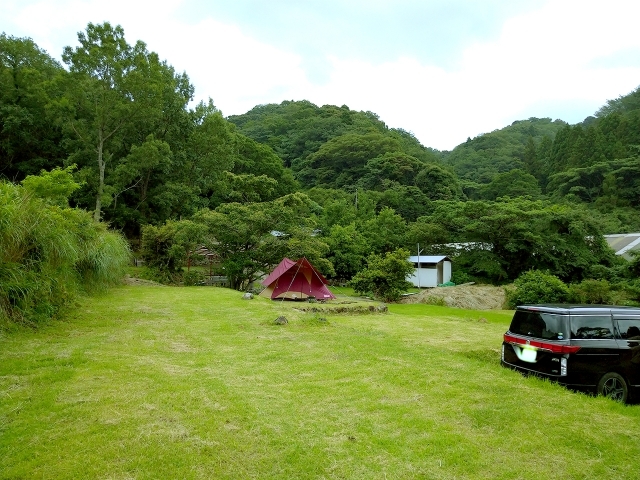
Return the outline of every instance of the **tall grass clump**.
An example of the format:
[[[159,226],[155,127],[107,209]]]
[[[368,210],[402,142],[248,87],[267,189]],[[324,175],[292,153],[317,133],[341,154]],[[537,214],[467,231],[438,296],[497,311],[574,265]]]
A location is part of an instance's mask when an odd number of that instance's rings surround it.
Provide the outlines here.
[[[94,222],[87,211],[69,208],[66,199],[61,200],[60,185],[67,181],[67,195],[73,192],[75,184],[72,179],[70,170],[57,169],[54,176],[46,172],[37,177],[27,177],[23,185],[16,185],[7,181],[0,182],[0,329],[5,329],[16,323],[35,325],[52,317],[65,305],[82,293],[100,289],[121,280],[129,257],[129,250],[125,240],[118,234],[107,230],[104,224]],[[46,197],[47,184],[51,184],[56,195]]]

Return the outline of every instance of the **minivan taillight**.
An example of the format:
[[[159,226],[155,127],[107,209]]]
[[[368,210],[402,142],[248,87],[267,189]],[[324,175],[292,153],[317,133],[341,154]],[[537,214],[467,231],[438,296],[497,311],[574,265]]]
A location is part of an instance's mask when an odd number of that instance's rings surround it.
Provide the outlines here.
[[[526,345],[539,350],[545,350],[559,354],[570,354],[578,352],[581,347],[577,346],[534,340],[530,340],[504,333],[504,340],[505,342],[517,345]]]

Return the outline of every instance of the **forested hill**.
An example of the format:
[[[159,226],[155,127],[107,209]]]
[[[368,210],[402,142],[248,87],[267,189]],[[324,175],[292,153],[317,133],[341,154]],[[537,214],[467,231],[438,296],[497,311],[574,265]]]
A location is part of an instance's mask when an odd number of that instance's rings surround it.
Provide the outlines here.
[[[426,213],[432,201],[494,200],[501,197],[527,197],[586,204],[617,217],[626,228],[640,228],[636,207],[640,206],[640,168],[637,156],[640,139],[640,90],[610,101],[581,124],[570,125],[560,120],[531,118],[471,139],[446,153],[423,146],[409,131],[389,128],[375,113],[350,110],[349,106],[317,106],[307,100],[257,106],[245,114],[224,118],[211,102],[190,107],[194,89],[185,73],[179,74],[141,41],[131,46],[125,41],[123,29],[106,24],[88,26],[87,33],[80,33],[77,46],[65,48],[62,57],[66,69],[31,41],[0,34],[0,176],[15,182],[45,170],[76,165],[75,178],[83,186],[72,198],[73,204],[94,211],[94,218],[103,218],[135,237],[144,224],[160,224],[169,219],[186,218],[202,208],[214,208],[229,202],[248,203],[270,201],[295,191],[316,192],[315,201],[327,196],[318,190],[341,192],[335,195],[369,192],[378,213],[386,205],[411,222]]]
[[[638,206],[638,146],[640,142],[640,87],[629,94],[607,102],[595,115],[576,125],[570,125],[560,120],[531,118],[523,121],[517,121],[505,128],[470,139],[444,155],[444,163],[452,168],[462,182],[465,193],[469,199],[480,198],[492,199],[502,195],[518,196],[527,194],[535,197],[545,195],[558,200],[570,200],[597,204],[599,208],[607,210],[617,207]]]
[[[530,118],[526,120],[515,121],[511,125],[490,133],[482,134],[459,145],[450,152],[445,152],[443,156],[445,164],[450,165],[461,180],[482,184],[490,182],[496,175],[517,169],[536,175],[536,166],[531,162],[532,154],[537,146],[541,149],[550,149],[551,144],[557,132],[568,123],[561,120],[553,121],[549,118]]]
[[[640,143],[640,89],[608,102],[595,115],[576,125],[548,118],[532,118],[515,122],[507,127],[469,139],[449,152],[440,152],[421,145],[413,135],[403,130],[390,129],[372,112],[354,112],[345,106],[318,106],[306,101],[257,106],[247,114],[228,117],[244,135],[272,147],[291,169],[303,188],[322,187],[353,191],[357,188],[372,190],[404,189],[401,196],[414,186],[431,200],[463,198],[477,200],[524,196],[591,203],[607,213],[614,209],[628,217],[639,204],[637,147]]]
[[[329,105],[319,107],[308,101],[286,101],[278,105],[274,104],[257,106],[246,114],[227,117],[238,128],[241,133],[259,142],[269,145],[292,170],[303,188],[317,187],[343,189],[354,192],[356,188],[368,190],[383,190],[394,187],[409,186],[417,187],[432,198],[455,198],[461,193],[454,176],[440,166],[439,152],[425,147],[410,133],[401,129],[390,129],[373,112],[361,112],[350,110],[345,104],[341,107]]]

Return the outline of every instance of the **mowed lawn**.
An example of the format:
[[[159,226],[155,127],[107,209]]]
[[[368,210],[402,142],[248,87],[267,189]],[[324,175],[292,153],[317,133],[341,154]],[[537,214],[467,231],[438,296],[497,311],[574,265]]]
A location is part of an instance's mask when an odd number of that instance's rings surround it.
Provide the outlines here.
[[[275,303],[266,299],[242,300],[240,292],[212,287],[183,288],[128,286],[82,302],[62,321],[54,322],[36,331],[17,331],[0,338],[0,479],[54,479],[77,478],[118,479],[353,479],[575,479],[637,479],[640,475],[640,406],[624,406],[605,399],[573,393],[558,386],[504,369],[498,364],[501,343],[511,312],[476,312],[424,305],[391,305],[389,314],[331,315],[298,312],[295,303]],[[273,324],[280,314],[288,317],[288,325]]]

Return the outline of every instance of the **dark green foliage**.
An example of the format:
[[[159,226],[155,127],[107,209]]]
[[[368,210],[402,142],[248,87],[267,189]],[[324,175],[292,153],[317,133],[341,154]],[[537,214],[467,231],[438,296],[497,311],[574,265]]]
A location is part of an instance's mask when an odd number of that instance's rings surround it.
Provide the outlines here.
[[[221,265],[233,288],[241,290],[277,265],[284,257],[299,258],[304,256],[323,273],[330,275],[334,273],[331,263],[324,258],[329,248],[320,238],[312,235],[315,225],[311,217],[312,212],[316,205],[304,194],[295,193],[270,202],[240,204],[230,203],[221,205],[214,210],[203,210],[194,215],[194,221],[203,227],[207,233],[206,246],[217,255]]]
[[[62,145],[63,135],[56,118],[47,107],[51,99],[59,95],[57,79],[64,76],[65,72],[62,66],[36,45],[31,39],[8,36],[2,32],[0,41],[0,175],[14,181],[21,181],[27,175],[35,175],[42,169],[49,169],[61,165],[61,160],[65,155]]]
[[[598,163],[588,167],[574,168],[556,174],[551,177],[547,190],[557,198],[566,198],[581,201],[587,203],[594,203],[603,210],[610,210],[615,207],[624,207],[628,206],[637,207],[640,203],[640,158],[636,157]]]
[[[585,209],[554,205],[548,202],[519,199],[492,202],[485,201],[451,202],[435,202],[433,213],[420,219],[409,231],[408,239],[425,246],[430,254],[446,254],[455,256],[455,262],[472,275],[495,282],[513,280],[523,272],[532,269],[544,269],[566,280],[580,280],[586,276],[592,265],[612,265],[615,257],[604,241],[597,219]],[[442,244],[463,243],[454,248]]]
[[[188,255],[206,240],[206,229],[202,225],[188,220],[178,221],[169,221],[160,226],[147,225],[142,229],[141,248],[141,254],[147,267],[155,272],[155,279],[161,280],[166,283],[174,283],[179,280],[182,272],[182,267],[187,261]]]
[[[342,188],[351,191],[356,187],[367,190],[385,190],[395,185],[417,186],[431,198],[457,198],[460,192],[453,175],[441,173],[437,171],[423,173],[422,180],[424,187],[415,182],[426,164],[434,166],[439,160],[439,152],[423,147],[411,133],[400,129],[389,129],[371,112],[352,112],[347,106],[340,107],[328,106],[318,107],[306,101],[260,106],[243,115],[233,116],[229,118],[246,135],[273,148],[293,171],[303,187],[310,188],[317,186],[328,188]],[[432,188],[435,183],[442,192]]]
[[[194,270],[183,273],[182,277],[183,285],[186,286],[194,286],[203,285],[205,279],[203,271]]]
[[[421,191],[418,187],[401,185],[392,185],[377,196],[376,210],[381,210],[386,207],[392,209],[400,215],[406,221],[414,221],[419,217],[424,215],[431,210],[431,202],[430,197]]]
[[[332,264],[334,268],[336,278],[347,280],[352,278],[364,265],[366,256],[370,253],[370,246],[362,234],[357,230],[356,225],[353,223],[346,226],[334,225],[330,230],[329,235],[324,238],[329,247],[329,251],[327,258]]]
[[[257,106],[245,114],[228,117],[230,121],[238,126],[239,131],[258,142],[268,145],[284,160],[286,166],[291,166],[319,150],[321,146],[332,139],[347,133],[365,134],[372,132],[387,132],[387,126],[370,112],[358,112],[350,110],[347,106],[340,107],[328,105],[319,107],[308,101],[291,102],[285,101],[278,105],[272,104]],[[428,152],[411,135],[398,130],[395,136],[402,144],[411,144],[413,151]]]
[[[363,223],[360,230],[370,246],[373,253],[380,254],[396,250],[404,244],[407,227],[405,220],[392,209],[385,207],[373,218]]]
[[[618,97],[617,99],[612,100],[608,100],[606,105],[600,108],[596,114],[596,116],[600,118],[608,116],[615,113],[622,113],[622,114],[635,111],[640,111],[640,87],[637,87],[635,90],[626,95]]]
[[[539,199],[542,195],[540,186],[536,178],[530,174],[518,169],[515,169],[508,172],[496,175],[489,184],[482,186],[479,190],[478,194],[482,199],[491,200],[495,200],[501,197],[509,197],[513,198],[520,197],[529,197],[533,199]]]
[[[452,151],[444,156],[444,162],[452,166],[454,171],[461,180],[468,180],[479,184],[488,183],[498,174],[507,172],[514,169],[522,169],[531,173],[543,160],[544,152],[534,152],[546,137],[553,139],[558,131],[562,129],[566,124],[559,120],[553,121],[549,118],[532,118],[522,121],[517,121],[505,128],[481,135],[458,146]]]
[[[375,297],[388,302],[397,301],[404,292],[413,285],[405,279],[407,276],[413,272],[413,264],[408,261],[410,254],[407,250],[399,249],[392,252],[388,252],[384,256],[375,254],[368,257],[367,262],[367,267],[356,274],[349,283],[356,293],[363,294],[373,294]]]
[[[573,303],[582,304],[609,304],[613,303],[612,289],[610,283],[606,280],[586,279],[577,284],[571,284],[569,287],[568,300]]]
[[[553,275],[537,270],[529,270],[521,275],[514,283],[515,289],[507,290],[507,301],[511,309],[519,305],[549,303],[563,303],[567,301],[569,297],[569,289],[560,279]]]
[[[457,268],[452,272],[451,280],[454,284],[459,285],[470,282],[474,281],[474,278],[466,272],[461,269]]]
[[[400,147],[398,140],[377,132],[364,134],[347,134],[330,140],[322,145],[316,152],[301,160],[297,160],[293,163],[292,168],[301,184],[308,187],[319,186],[330,188],[341,188],[355,186],[357,181],[365,175],[365,168],[369,162],[388,153],[399,151]]]
[[[439,165],[435,164],[431,164],[422,167],[415,179],[415,186],[419,188],[430,200],[454,200],[463,198],[462,189],[454,173]]]

